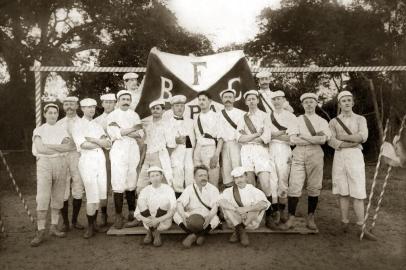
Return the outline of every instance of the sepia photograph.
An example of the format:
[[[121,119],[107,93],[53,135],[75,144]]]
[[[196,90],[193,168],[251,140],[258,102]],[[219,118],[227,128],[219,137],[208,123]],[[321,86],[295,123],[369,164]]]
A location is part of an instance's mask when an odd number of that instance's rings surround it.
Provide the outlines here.
[[[0,0],[0,270],[43,270],[188,269],[199,270],[338,269],[406,269],[406,0]]]

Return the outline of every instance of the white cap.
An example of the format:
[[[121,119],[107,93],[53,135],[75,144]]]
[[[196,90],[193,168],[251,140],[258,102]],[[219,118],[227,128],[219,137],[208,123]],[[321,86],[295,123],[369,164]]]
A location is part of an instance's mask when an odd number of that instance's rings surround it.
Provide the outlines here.
[[[256,90],[250,90],[246,92],[245,92],[243,96],[244,99],[246,99],[248,95],[254,95],[258,97],[259,95],[258,91]]]
[[[149,107],[150,109],[157,105],[160,105],[165,106],[165,100],[161,99],[159,99],[152,101],[149,105]]]
[[[303,100],[307,99],[308,98],[312,98],[316,100],[317,102],[318,100],[318,96],[314,93],[305,93],[300,96],[300,101],[303,102]]]
[[[342,91],[338,94],[337,99],[339,102],[341,98],[345,96],[351,96],[351,97],[353,96],[351,92],[344,90],[346,91]]]
[[[219,96],[220,96],[221,99],[223,95],[224,94],[228,92],[234,93],[233,94],[235,97],[236,95],[236,91],[234,89],[230,88],[229,88],[227,89],[226,89],[220,92]]]
[[[97,104],[96,100],[89,98],[84,98],[86,99],[82,99],[80,102],[80,106],[83,107],[93,106],[97,106]]]
[[[59,113],[59,107],[55,104],[53,103],[49,103],[44,106],[44,111],[45,111],[50,107],[56,108]]]
[[[187,96],[181,95],[177,95],[173,96],[170,100],[170,103],[171,105],[181,103],[186,103],[187,98],[185,97]]]
[[[271,76],[271,73],[268,71],[261,71],[257,73],[256,76],[258,78],[267,78]]]
[[[140,76],[136,73],[132,73],[132,72],[130,73],[125,73],[123,76],[123,80],[136,79]]]
[[[271,98],[281,97],[285,97],[285,93],[283,91],[279,90],[275,91],[271,93]]]
[[[78,97],[73,96],[69,96],[67,97],[62,101],[65,102],[77,102],[79,101]]]
[[[100,96],[100,100],[103,101],[116,101],[116,97],[115,94],[111,93],[107,94],[104,94]]]
[[[231,176],[234,177],[239,177],[245,174],[246,171],[244,167],[238,167],[234,168],[231,172]]]
[[[126,94],[131,96],[132,98],[131,92],[127,90],[120,90],[117,94],[117,99],[121,98],[119,97]]]
[[[164,172],[163,169],[157,166],[152,166],[148,168],[147,173],[149,174],[151,172],[159,172],[163,173]]]

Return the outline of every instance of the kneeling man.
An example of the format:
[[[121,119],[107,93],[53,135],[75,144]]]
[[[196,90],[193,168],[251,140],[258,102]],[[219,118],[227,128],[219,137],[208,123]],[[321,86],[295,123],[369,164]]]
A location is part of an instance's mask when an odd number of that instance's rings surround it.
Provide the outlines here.
[[[219,205],[223,210],[225,218],[229,227],[234,227],[234,232],[229,241],[233,243],[240,241],[243,246],[249,245],[249,240],[245,228],[253,230],[258,228],[264,215],[265,210],[269,208],[271,204],[267,199],[264,193],[250,184],[247,184],[247,177],[245,169],[242,167],[236,167],[231,173],[235,184],[232,187],[226,188],[220,196]]]
[[[177,206],[177,210],[174,216],[174,220],[188,235],[182,243],[185,248],[190,248],[195,241],[198,246],[203,245],[206,236],[211,230],[216,228],[219,224],[219,219],[217,215],[218,208],[219,192],[217,188],[212,184],[208,182],[209,178],[209,169],[203,165],[195,166],[194,173],[194,183],[186,187],[186,188],[182,194],[178,199]]]
[[[136,210],[134,215],[138,220],[143,222],[144,227],[147,229],[147,233],[144,239],[144,244],[150,244],[153,240],[153,245],[158,247],[162,245],[160,234],[160,232],[169,229],[172,223],[172,218],[175,212],[176,206],[176,199],[174,190],[167,184],[162,183],[163,179],[163,171],[160,167],[152,166],[147,171],[151,184],[145,187],[140,193]]]

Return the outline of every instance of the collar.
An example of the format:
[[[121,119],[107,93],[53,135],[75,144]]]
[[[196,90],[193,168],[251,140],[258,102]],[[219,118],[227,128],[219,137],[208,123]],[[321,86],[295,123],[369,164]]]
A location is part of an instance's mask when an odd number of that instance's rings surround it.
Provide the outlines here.
[[[178,117],[174,115],[173,114],[173,118],[176,120],[184,120],[184,117]]]

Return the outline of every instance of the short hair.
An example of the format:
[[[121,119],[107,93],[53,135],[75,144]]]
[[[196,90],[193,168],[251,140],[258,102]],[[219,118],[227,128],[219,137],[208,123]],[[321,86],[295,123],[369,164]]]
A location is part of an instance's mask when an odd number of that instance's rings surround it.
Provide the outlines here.
[[[197,171],[201,169],[202,170],[206,170],[204,171],[209,172],[209,170],[207,166],[203,165],[198,165],[194,167],[194,173],[195,175]]]
[[[197,99],[198,98],[201,96],[205,96],[209,99],[211,100],[212,99],[210,93],[207,91],[201,91],[203,92],[199,92],[197,95]]]

